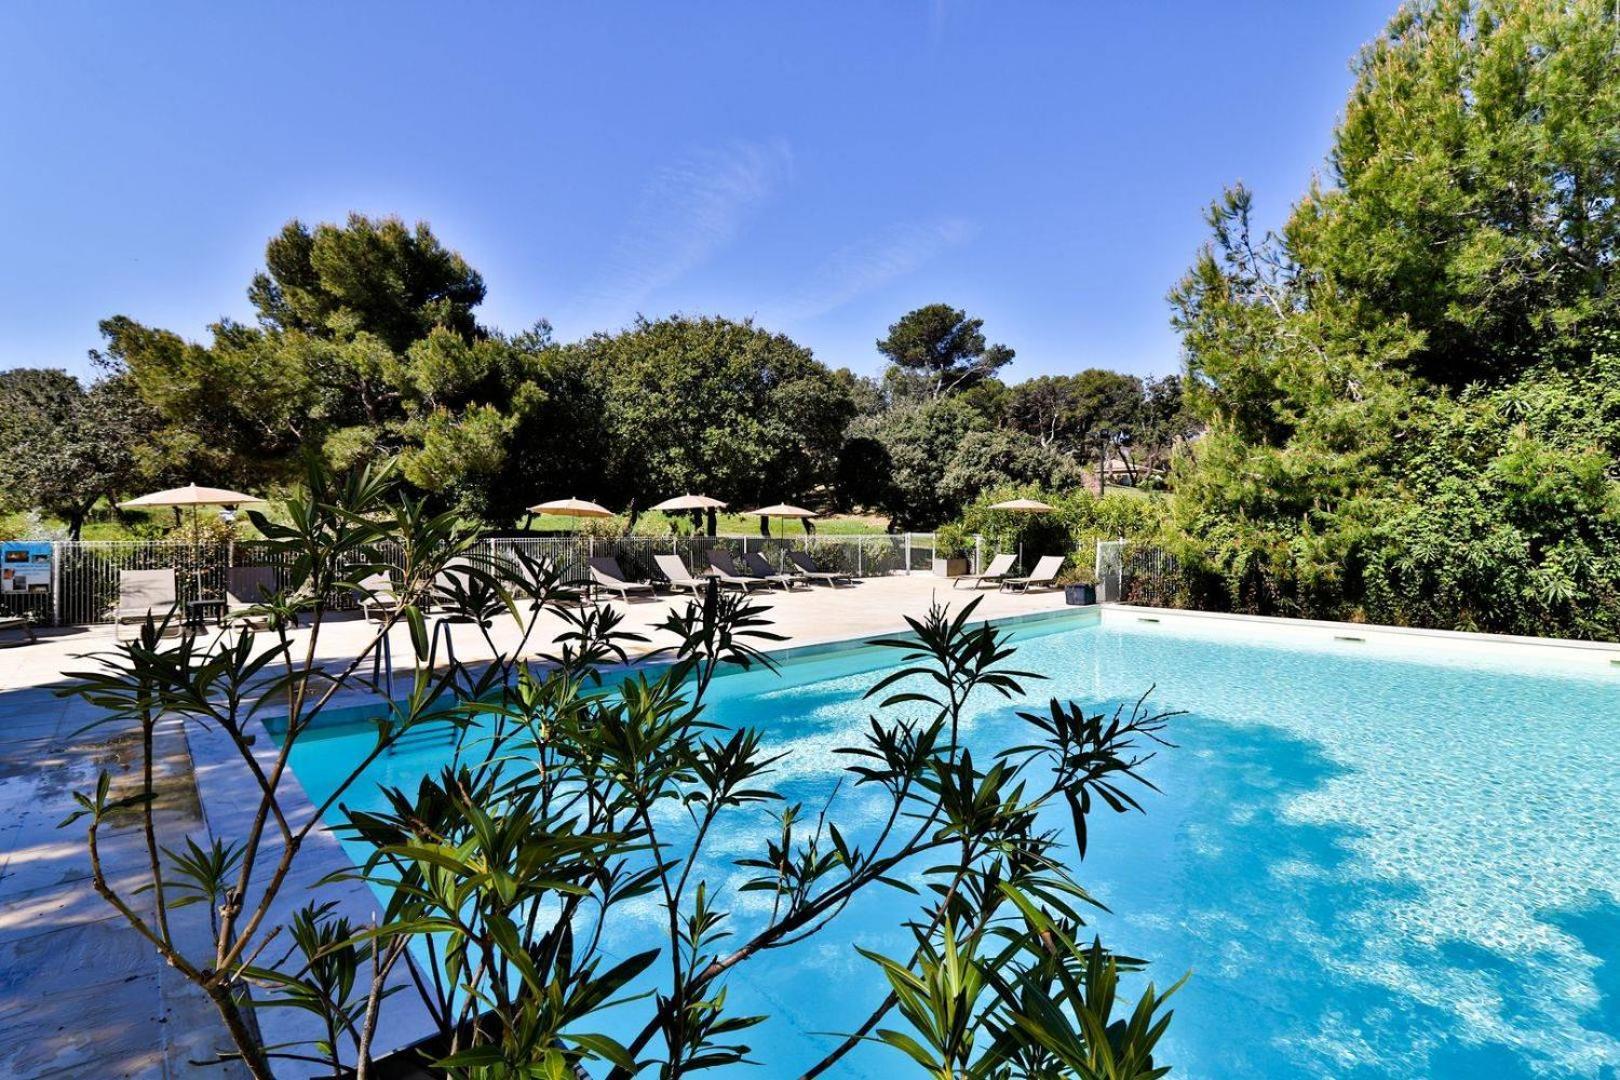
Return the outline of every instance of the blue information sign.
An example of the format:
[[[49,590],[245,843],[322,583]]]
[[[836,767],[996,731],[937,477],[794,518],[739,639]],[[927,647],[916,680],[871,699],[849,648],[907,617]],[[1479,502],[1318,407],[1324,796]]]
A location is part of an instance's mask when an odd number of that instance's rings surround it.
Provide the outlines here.
[[[0,593],[49,593],[51,588],[52,546],[49,542],[10,542],[0,542]]]

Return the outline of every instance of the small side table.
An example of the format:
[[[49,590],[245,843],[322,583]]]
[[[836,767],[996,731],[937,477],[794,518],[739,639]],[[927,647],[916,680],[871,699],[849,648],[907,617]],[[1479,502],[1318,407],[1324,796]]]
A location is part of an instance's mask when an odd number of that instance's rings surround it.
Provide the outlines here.
[[[185,624],[188,629],[201,630],[209,621],[218,624],[222,621],[226,607],[226,600],[219,598],[187,601],[186,606],[186,617]]]

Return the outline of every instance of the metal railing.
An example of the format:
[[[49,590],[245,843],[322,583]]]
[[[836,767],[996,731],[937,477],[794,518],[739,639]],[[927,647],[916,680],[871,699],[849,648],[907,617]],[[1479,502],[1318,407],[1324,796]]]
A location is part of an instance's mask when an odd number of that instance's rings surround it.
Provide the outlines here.
[[[928,570],[935,549],[933,534],[901,533],[798,537],[786,538],[744,536],[692,537],[625,537],[609,539],[560,537],[542,538],[496,538],[485,542],[495,556],[514,549],[547,559],[564,572],[566,580],[586,580],[586,558],[605,555],[617,559],[627,575],[640,580],[658,576],[654,559],[655,555],[676,554],[695,572],[707,570],[709,551],[724,550],[735,556],[760,552],[777,570],[786,569],[789,551],[808,551],[818,563],[836,571],[863,577]]]
[[[1095,566],[1099,601],[1118,602],[1157,607],[1177,608],[1193,606],[1187,574],[1175,556],[1151,544],[1128,540],[1100,541],[1097,545]]]
[[[197,545],[174,541],[65,541],[52,543],[51,589],[47,592],[0,592],[0,615],[26,614],[41,626],[86,625],[107,622],[117,604],[120,570],[175,569],[179,602],[223,596],[228,568],[277,565],[281,558],[265,541]],[[518,550],[550,560],[571,582],[587,580],[586,559],[599,554],[616,557],[628,576],[643,580],[657,576],[653,555],[675,553],[699,573],[708,567],[708,551],[719,547],[735,555],[759,551],[777,569],[785,568],[788,551],[809,551],[820,565],[861,578],[928,570],[936,548],[933,533],[899,533],[772,538],[747,536],[653,538],[525,537],[483,539],[477,547],[490,558],[500,558]],[[328,599],[333,609],[353,608],[353,597],[343,592]],[[383,544],[377,551],[378,560],[399,565],[398,552]]]

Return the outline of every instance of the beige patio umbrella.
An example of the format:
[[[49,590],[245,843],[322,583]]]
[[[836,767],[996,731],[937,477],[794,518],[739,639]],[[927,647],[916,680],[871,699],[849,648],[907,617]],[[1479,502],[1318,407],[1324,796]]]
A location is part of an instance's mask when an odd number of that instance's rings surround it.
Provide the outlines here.
[[[534,514],[549,514],[579,518],[602,518],[615,516],[613,512],[593,502],[570,498],[540,503],[527,508],[528,512]]]
[[[256,496],[227,489],[202,486],[192,483],[183,487],[151,493],[119,503],[120,508],[137,509],[159,507],[190,507],[192,511],[194,550],[194,571],[200,582],[202,572],[200,564],[200,534],[197,528],[197,508],[203,506],[216,506],[231,508],[247,503],[261,503],[266,501]]]
[[[1032,499],[1014,499],[993,504],[987,509],[1006,511],[1031,513],[1050,512],[1055,511],[1056,507],[1041,501]]]
[[[226,489],[202,486],[193,483],[183,487],[151,493],[120,503],[122,508],[143,508],[165,506],[194,508],[207,505],[232,507],[246,503],[261,503],[265,501],[259,497]]]
[[[685,494],[665,500],[649,508],[658,511],[680,511],[722,509],[729,507],[726,502],[703,495]]]
[[[715,511],[729,507],[726,502],[703,495],[697,495],[688,493],[668,499],[651,507],[650,510],[672,512],[689,511],[701,511],[707,514],[712,536]]]
[[[818,516],[815,512],[787,504],[777,504],[743,512],[747,515],[765,518],[791,518],[807,521]]]
[[[1052,512],[1058,508],[1038,500],[1022,498],[1009,500],[990,505],[988,509],[995,510],[1030,514]],[[1021,570],[1024,566],[1022,536],[1019,545],[1019,566]]]

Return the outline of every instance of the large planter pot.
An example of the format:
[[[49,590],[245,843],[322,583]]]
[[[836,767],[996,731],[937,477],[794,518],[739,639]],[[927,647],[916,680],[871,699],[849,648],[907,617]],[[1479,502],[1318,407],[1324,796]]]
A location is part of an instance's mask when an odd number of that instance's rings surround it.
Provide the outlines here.
[[[935,575],[945,577],[953,577],[962,576],[968,573],[968,560],[964,557],[948,557],[946,558],[933,558],[932,563],[932,571]]]
[[[1079,606],[1089,606],[1097,603],[1095,585],[1087,583],[1078,583],[1064,586],[1065,604]]]

